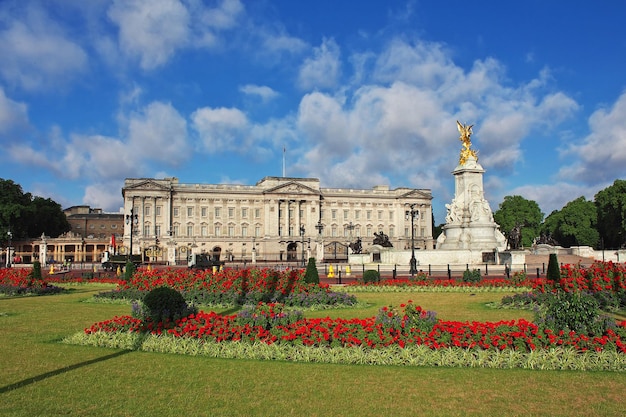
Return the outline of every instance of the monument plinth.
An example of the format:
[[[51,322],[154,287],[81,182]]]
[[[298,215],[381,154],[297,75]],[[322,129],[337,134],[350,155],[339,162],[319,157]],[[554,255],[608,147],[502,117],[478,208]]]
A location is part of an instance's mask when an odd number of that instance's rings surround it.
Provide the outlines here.
[[[456,250],[505,251],[507,243],[506,239],[495,222],[489,203],[484,199],[483,176],[485,171],[478,162],[476,151],[471,149],[470,137],[472,133],[472,125],[467,126],[457,122],[463,147],[460,154],[459,164],[452,173],[455,177],[455,196],[451,203],[446,205],[447,212],[446,219],[442,234],[437,238],[437,249],[446,250]]]

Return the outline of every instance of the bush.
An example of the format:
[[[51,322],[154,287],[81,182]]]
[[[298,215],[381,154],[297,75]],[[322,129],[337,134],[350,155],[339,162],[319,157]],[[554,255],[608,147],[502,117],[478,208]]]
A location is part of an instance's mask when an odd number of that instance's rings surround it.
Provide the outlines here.
[[[368,283],[379,282],[380,280],[380,273],[376,270],[365,270],[363,274],[363,281],[364,283]]]
[[[314,257],[310,257],[308,262],[304,278],[304,282],[307,283],[315,284],[319,284],[319,274],[316,266],[316,262]]]
[[[479,269],[474,269],[472,270],[466,269],[463,274],[463,282],[479,282],[481,279],[481,273]]]
[[[41,263],[38,261],[34,261],[33,264],[33,268],[30,274],[30,277],[35,280],[41,280],[42,278],[41,267]]]
[[[181,318],[197,312],[195,308],[188,306],[181,293],[169,287],[158,287],[147,293],[143,299],[143,305],[145,310],[137,315],[143,315],[144,320],[148,320],[157,323],[164,323],[168,321],[175,321]]]
[[[129,261],[129,262],[126,263],[124,274],[125,280],[129,281],[130,280],[131,280],[136,269],[134,263],[133,263]]]
[[[611,324],[615,325],[615,320],[600,315],[600,311],[598,303],[591,295],[585,293],[579,292],[572,293],[568,292],[556,292],[558,293],[547,294],[545,300],[536,313],[535,320],[536,324],[542,327],[558,332],[562,330],[566,332],[573,331],[579,334],[594,335],[602,335]]]
[[[557,254],[550,254],[549,259],[547,272],[546,279],[555,282],[559,282],[560,278],[560,268],[558,263]]]

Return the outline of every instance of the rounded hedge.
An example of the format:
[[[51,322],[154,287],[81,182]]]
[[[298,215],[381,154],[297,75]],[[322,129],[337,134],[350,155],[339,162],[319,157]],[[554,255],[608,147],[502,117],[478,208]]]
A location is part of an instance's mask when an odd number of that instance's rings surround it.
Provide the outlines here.
[[[177,291],[168,287],[159,287],[152,290],[146,294],[143,300],[146,318],[154,322],[160,322],[173,321],[186,316],[194,312],[188,306],[182,295]]]
[[[364,283],[368,283],[379,282],[380,280],[380,273],[376,270],[365,270],[363,274],[363,281]]]

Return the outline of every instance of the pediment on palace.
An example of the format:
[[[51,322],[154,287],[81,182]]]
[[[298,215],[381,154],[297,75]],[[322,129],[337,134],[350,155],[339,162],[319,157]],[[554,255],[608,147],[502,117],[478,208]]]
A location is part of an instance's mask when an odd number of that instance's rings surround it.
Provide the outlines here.
[[[155,181],[150,179],[146,179],[145,181],[141,181],[127,186],[123,189],[127,190],[131,190],[136,191],[140,190],[163,191],[169,191],[170,187],[159,183]]]
[[[406,198],[417,199],[421,199],[432,200],[432,194],[418,190],[411,190],[406,193],[400,195],[399,198],[406,199]]]
[[[263,191],[264,195],[271,194],[284,194],[315,195],[320,195],[320,191],[312,188],[296,181],[285,183],[277,186]]]

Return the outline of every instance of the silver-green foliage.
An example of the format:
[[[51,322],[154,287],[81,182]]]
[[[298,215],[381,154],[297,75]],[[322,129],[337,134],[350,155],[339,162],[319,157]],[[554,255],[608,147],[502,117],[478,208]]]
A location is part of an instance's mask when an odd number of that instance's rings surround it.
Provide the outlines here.
[[[468,350],[454,347],[434,350],[424,345],[412,345],[401,348],[395,345],[385,348],[374,349],[346,347],[336,347],[326,348],[273,344],[269,345],[261,342],[251,343],[232,342],[220,343],[190,338],[180,338],[169,335],[148,335],[136,333],[112,333],[98,332],[87,334],[81,332],[64,339],[63,343],[153,352],[198,355],[217,358],[232,358],[262,360],[275,360],[299,362],[400,366],[431,366],[495,368],[508,369],[515,368],[545,370],[611,371],[626,372],[626,355],[615,351],[591,351],[579,352],[572,348],[556,348],[523,352],[507,349],[501,351],[495,350]]]

